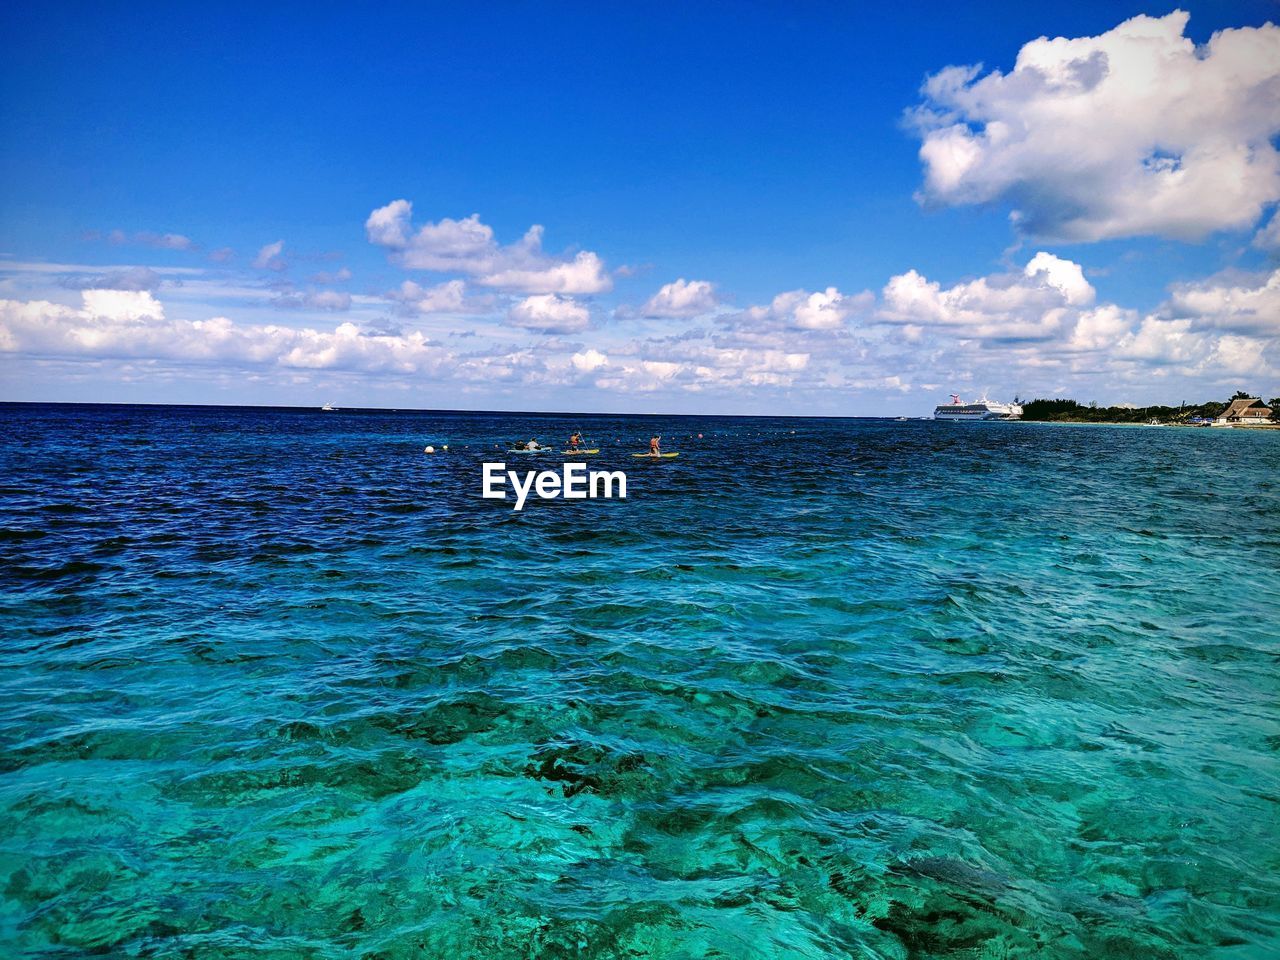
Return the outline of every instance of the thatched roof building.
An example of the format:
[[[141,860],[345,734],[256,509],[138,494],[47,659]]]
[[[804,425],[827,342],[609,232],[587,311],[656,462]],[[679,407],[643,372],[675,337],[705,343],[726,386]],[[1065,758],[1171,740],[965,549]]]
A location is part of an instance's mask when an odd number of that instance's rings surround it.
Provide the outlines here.
[[[1219,416],[1218,423],[1266,423],[1272,415],[1272,409],[1264,404],[1260,398],[1238,398],[1233,400],[1226,410]]]

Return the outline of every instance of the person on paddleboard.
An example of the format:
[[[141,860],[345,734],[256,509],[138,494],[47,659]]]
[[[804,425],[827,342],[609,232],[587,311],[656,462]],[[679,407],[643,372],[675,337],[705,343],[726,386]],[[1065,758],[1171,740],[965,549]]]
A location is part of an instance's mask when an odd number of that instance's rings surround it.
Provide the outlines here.
[[[568,446],[571,451],[576,451],[582,442],[582,437],[580,431],[575,431],[568,440]]]
[[[649,448],[649,454],[654,457],[661,457],[660,442],[661,438],[660,435],[656,435],[651,438]]]

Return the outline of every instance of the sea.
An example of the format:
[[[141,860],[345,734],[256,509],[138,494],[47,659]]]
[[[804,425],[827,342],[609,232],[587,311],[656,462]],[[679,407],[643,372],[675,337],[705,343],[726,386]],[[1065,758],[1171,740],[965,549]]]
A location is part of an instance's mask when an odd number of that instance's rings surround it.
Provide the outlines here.
[[[30,958],[894,958],[1273,958],[1280,955],[1280,433],[1244,430],[836,419],[672,417],[152,406],[0,404],[0,956]],[[575,429],[587,437],[593,469],[625,470],[627,498],[512,502],[481,497],[482,463],[557,470],[565,457],[507,455],[514,440],[559,444]],[[631,459],[657,432],[674,460]]]

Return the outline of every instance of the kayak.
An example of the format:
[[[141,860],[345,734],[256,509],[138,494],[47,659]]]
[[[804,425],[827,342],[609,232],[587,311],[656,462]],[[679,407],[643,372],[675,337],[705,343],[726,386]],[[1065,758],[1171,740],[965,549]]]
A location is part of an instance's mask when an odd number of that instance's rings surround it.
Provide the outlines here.
[[[506,452],[516,454],[533,454],[550,453],[554,451],[549,447],[543,447],[536,449],[510,449]]]
[[[579,455],[592,455],[597,454],[601,451],[597,448],[592,449],[564,450],[561,453],[568,456]]]
[[[656,456],[649,453],[632,453],[631,456],[643,459],[668,459],[680,456],[678,452],[673,452],[671,453],[663,453]]]

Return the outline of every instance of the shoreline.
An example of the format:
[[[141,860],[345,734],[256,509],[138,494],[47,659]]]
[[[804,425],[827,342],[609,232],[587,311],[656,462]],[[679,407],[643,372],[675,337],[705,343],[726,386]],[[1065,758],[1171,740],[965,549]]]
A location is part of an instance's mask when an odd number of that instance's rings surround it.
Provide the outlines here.
[[[1166,423],[1114,422],[1092,420],[1063,419],[1059,420],[1026,420],[1010,421],[1030,424],[1142,428],[1158,427],[1223,430],[1224,429],[1239,429],[1269,431],[1280,430],[1280,424],[1235,424],[1225,427],[1212,424],[1194,424],[1170,422]]]

